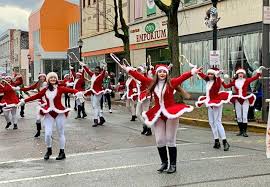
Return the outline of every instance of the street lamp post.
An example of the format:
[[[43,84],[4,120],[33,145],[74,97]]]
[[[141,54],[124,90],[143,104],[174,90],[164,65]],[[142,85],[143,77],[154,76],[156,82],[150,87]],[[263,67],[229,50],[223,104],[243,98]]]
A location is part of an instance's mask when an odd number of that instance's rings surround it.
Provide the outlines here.
[[[31,77],[29,81],[31,82],[32,81],[32,77],[31,64],[31,56],[29,53],[27,56],[28,60],[28,64],[29,70],[28,74],[29,74],[31,70]]]
[[[83,42],[81,38],[80,38],[78,42],[79,50],[80,59],[79,57],[80,61],[82,61],[82,50]]]
[[[216,22],[213,26],[213,49],[214,51],[217,50],[217,24]],[[213,7],[217,8],[217,6],[218,0],[211,0],[213,5]]]

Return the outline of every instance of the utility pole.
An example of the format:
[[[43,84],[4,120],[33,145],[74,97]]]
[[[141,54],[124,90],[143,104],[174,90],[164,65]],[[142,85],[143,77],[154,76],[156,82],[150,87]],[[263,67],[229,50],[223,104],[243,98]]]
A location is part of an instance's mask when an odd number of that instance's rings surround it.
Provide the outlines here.
[[[262,120],[265,122],[267,122],[268,116],[269,107],[268,103],[265,102],[265,99],[269,99],[269,87],[270,89],[269,81],[268,76],[269,78],[269,70],[264,70],[263,73],[263,77],[265,77],[267,78],[262,80],[263,91],[262,110]],[[269,68],[269,22],[268,24],[264,22],[264,19],[262,23],[263,24],[262,31],[263,35],[261,36],[263,37],[262,42],[263,40],[262,49],[262,65],[268,68]],[[264,12],[264,8],[265,6],[269,6],[269,0],[263,0],[263,14]]]
[[[217,24],[216,22],[213,26],[213,49],[214,51],[217,50],[217,32],[218,32],[217,28]],[[217,8],[217,6],[218,0],[212,0],[213,7]]]

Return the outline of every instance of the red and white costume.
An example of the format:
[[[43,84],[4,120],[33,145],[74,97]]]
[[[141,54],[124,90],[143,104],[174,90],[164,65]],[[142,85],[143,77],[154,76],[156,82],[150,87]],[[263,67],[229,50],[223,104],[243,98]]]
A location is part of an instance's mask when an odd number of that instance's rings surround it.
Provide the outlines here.
[[[102,84],[103,86],[103,80],[105,76],[105,70],[101,70],[103,71],[98,75],[97,75],[88,68],[89,67],[84,66],[83,67],[85,71],[91,78],[91,85],[90,89],[86,90],[86,95],[89,91],[91,94],[98,95],[103,94],[104,92]]]
[[[228,84],[223,83],[224,88],[229,88],[234,87],[235,92],[231,99],[231,102],[235,104],[235,108],[237,117],[238,124],[240,129],[240,134],[242,130],[246,132],[248,120],[248,114],[249,106],[253,106],[255,102],[256,98],[256,97],[253,93],[249,94],[248,93],[248,88],[250,84],[251,83],[256,80],[261,76],[261,70],[260,69],[256,70],[257,74],[250,78],[238,78],[234,80]],[[239,73],[244,73],[242,74],[246,75],[246,71],[244,69],[240,69],[236,71],[236,75],[237,77]]]
[[[143,112],[143,116],[145,120],[145,124],[149,126],[151,126],[155,124],[159,118],[166,119],[172,119],[179,118],[183,113],[187,112],[191,112],[193,109],[193,107],[188,105],[175,103],[174,98],[174,92],[175,88],[182,84],[182,82],[183,82],[192,76],[192,72],[187,72],[176,78],[171,79],[171,83],[170,81],[171,86],[167,85],[164,85],[164,88],[161,93],[161,88],[157,86],[156,87],[154,91],[154,96],[155,104],[153,108],[146,112]],[[136,79],[143,83],[147,85],[151,85],[153,79],[146,77],[134,70],[129,69],[128,73]],[[160,69],[158,68],[157,67],[156,72]]]
[[[201,72],[199,72],[198,75],[203,79],[206,81],[206,96],[201,96],[199,97],[197,102],[195,103],[196,107],[201,107],[204,103],[206,107],[219,106],[220,106],[225,103],[229,103],[232,95],[232,92],[230,91],[220,91],[222,84],[223,81],[222,81],[220,77],[216,76],[215,80],[208,80],[208,76]],[[218,71],[211,69],[209,70],[208,71],[209,74],[210,72],[214,74],[217,75]]]
[[[201,72],[197,72],[199,76],[206,81],[206,96],[200,96],[195,104],[197,107],[201,107],[204,103],[207,108],[208,106],[208,118],[211,129],[213,134],[213,138],[218,142],[220,137],[222,140],[226,140],[226,134],[224,128],[222,124],[222,116],[223,104],[225,103],[229,103],[232,95],[232,91],[220,91],[222,85],[222,81],[219,75],[221,72],[220,70],[216,68],[212,68],[207,71],[207,75]],[[212,80],[208,77],[208,74],[212,74],[214,77]]]
[[[79,72],[75,73],[74,69],[71,69],[72,76],[75,77],[73,88],[74,89],[78,90],[79,91],[83,91],[85,90],[84,86],[85,88],[85,81],[84,74],[84,70],[81,72]],[[76,75],[80,75],[80,78],[76,78]]]
[[[258,73],[254,76],[250,78],[246,78],[233,80],[233,81],[228,84],[223,83],[224,88],[229,88],[234,87],[235,92],[231,99],[231,102],[235,104],[236,100],[240,103],[243,104],[245,100],[248,100],[250,106],[253,106],[255,102],[256,98],[256,97],[253,93],[249,94],[248,93],[248,87],[253,81],[257,80],[261,76],[261,72],[259,71],[256,72]],[[246,74],[245,71],[246,70],[240,69],[236,71],[236,74],[242,73]]]
[[[105,70],[103,70],[97,75],[88,68],[89,67],[84,66],[83,67],[86,72],[91,78],[91,82],[90,89],[87,90],[85,94],[91,93],[91,97],[92,105],[94,112],[94,118],[95,124],[100,118],[100,121],[105,121],[102,114],[101,109],[100,102],[104,92],[103,87],[103,80],[105,76]]]

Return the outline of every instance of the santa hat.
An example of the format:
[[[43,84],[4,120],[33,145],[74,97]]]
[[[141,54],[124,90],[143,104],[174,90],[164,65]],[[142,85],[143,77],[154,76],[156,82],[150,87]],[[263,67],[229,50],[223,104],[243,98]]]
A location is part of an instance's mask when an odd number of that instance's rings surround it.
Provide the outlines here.
[[[12,77],[8,75],[4,77],[6,78],[4,79],[12,79]]]
[[[70,76],[70,74],[65,74],[64,77],[65,78],[68,76]]]
[[[55,72],[51,72],[47,74],[46,79],[48,82],[50,78],[53,77],[55,77],[58,81],[58,76]]]
[[[246,71],[242,68],[240,68],[236,71],[236,75],[240,73],[242,73],[246,75]]]
[[[76,75],[80,75],[81,77],[82,73],[81,72],[77,72]]]
[[[220,69],[216,68],[213,67],[213,68],[207,70],[207,74],[215,74],[213,75],[218,76],[221,71]]]
[[[162,70],[166,71],[167,75],[168,74],[170,69],[167,65],[163,64],[159,64],[155,66],[155,75],[158,71]]]
[[[39,73],[38,78],[38,79],[43,76],[46,78],[46,74],[42,73]]]

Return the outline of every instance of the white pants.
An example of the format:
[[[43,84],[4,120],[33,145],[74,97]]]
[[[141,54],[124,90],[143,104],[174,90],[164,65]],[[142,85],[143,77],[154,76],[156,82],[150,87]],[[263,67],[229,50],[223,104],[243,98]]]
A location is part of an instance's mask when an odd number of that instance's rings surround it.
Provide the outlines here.
[[[60,149],[64,149],[65,147],[65,143],[64,126],[66,118],[65,114],[58,114],[58,116],[54,119],[50,114],[46,114],[43,121],[45,128],[45,142],[47,146],[48,147],[52,147],[52,136],[53,126],[55,122],[56,124],[57,130],[59,138]]]
[[[92,102],[92,106],[94,113],[94,119],[99,119],[97,118],[102,117],[101,109],[100,105],[100,101],[102,96],[102,94],[98,95],[92,95],[91,98]]]
[[[167,121],[166,122],[161,119],[158,119],[158,120],[154,126],[155,137],[156,141],[157,147],[163,147],[167,145],[169,147],[176,147],[176,137],[178,125],[179,125],[178,118],[174,119],[167,119]]]
[[[3,111],[5,118],[5,119],[7,123],[12,122],[13,124],[17,124],[18,120],[17,115],[17,109],[18,108],[15,107],[11,108],[12,109],[5,111],[4,109]]]
[[[219,139],[219,136],[222,139],[226,139],[226,136],[224,128],[222,124],[222,113],[223,105],[222,105],[218,107],[208,107],[208,114],[209,124],[210,124],[214,139]]]
[[[133,117],[134,116],[136,115],[135,102],[131,99],[127,99],[126,102],[126,106],[130,111]]]
[[[150,110],[149,109],[150,103],[150,99],[148,99],[144,100],[141,104],[141,102],[137,102],[136,111],[136,115],[143,123],[144,121],[144,120],[142,116],[142,112]]]
[[[235,108],[237,117],[237,122],[244,123],[248,123],[248,119],[247,119],[248,117],[249,103],[248,99],[247,101],[246,99],[242,105],[236,100],[235,104]]]

